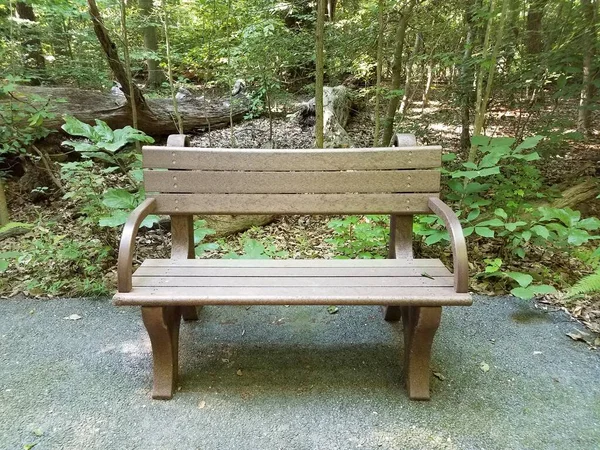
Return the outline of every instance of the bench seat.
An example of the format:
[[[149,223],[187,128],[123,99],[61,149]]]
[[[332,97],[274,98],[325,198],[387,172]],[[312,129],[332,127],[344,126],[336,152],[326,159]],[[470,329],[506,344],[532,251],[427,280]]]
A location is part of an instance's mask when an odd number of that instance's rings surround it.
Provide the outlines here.
[[[144,306],[173,305],[202,305],[253,304],[276,305],[310,304],[317,305],[396,305],[425,306],[470,305],[472,301],[468,293],[455,292],[453,275],[439,259],[383,260],[226,260],[197,259],[193,260],[147,259],[133,275],[131,292],[117,293],[114,299],[116,305],[140,305]]]

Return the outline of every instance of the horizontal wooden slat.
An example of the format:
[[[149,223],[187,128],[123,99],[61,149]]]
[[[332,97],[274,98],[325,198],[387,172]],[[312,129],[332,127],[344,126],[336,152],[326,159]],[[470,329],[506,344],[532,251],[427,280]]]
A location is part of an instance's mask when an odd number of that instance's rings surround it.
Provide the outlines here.
[[[204,268],[190,267],[150,267],[141,265],[134,274],[134,277],[188,277],[192,276],[203,277],[296,277],[300,276],[311,277],[421,277],[423,273],[435,277],[447,277],[453,275],[444,267],[385,267],[379,268],[367,267],[363,268],[349,267],[332,267],[324,268],[314,267],[296,268],[284,267],[280,268],[274,267],[208,267]]]
[[[413,277],[362,277],[358,276],[352,277],[305,277],[301,276],[293,277],[208,277],[202,276],[180,277],[149,277],[145,276],[137,277],[133,276],[133,287],[203,287],[263,287],[267,288],[278,287],[296,287],[300,289],[307,287],[331,287],[335,286],[342,287],[378,286],[393,287],[436,286],[444,286],[449,287],[453,286],[454,280],[453,276],[445,277],[434,277],[433,279],[421,276]]]
[[[438,197],[439,193],[421,193],[419,194],[168,194],[148,195],[156,199],[156,214],[163,214],[281,214],[406,214],[429,213],[428,201],[429,197]]]
[[[222,267],[247,268],[245,267],[264,268],[319,268],[336,267],[349,268],[354,267],[359,269],[370,268],[397,267],[395,268],[414,267],[420,267],[425,268],[434,267],[443,268],[445,267],[441,260],[437,259],[417,259],[407,260],[385,259],[288,259],[279,260],[269,259],[187,259],[183,260],[167,259],[148,259],[143,262],[142,267],[162,267],[169,268],[178,267],[213,268]]]
[[[440,187],[440,172],[436,170],[352,171],[334,172],[293,172],[201,171],[166,171],[144,170],[144,183],[146,192],[203,193],[338,193],[357,192],[361,193],[390,192],[437,192]]]
[[[423,146],[392,148],[321,149],[214,149],[174,147],[143,146],[143,168],[154,168],[218,170],[272,171],[369,170],[436,168],[441,166],[441,146]]]
[[[308,287],[300,290],[296,287],[276,287],[268,289],[261,287],[208,287],[200,289],[196,287],[155,288],[151,287],[137,287],[128,293],[117,293],[113,298],[116,305],[227,305],[242,304],[287,305],[301,304],[316,305],[401,305],[424,306],[471,305],[471,295],[455,293],[451,287],[408,287],[404,288],[392,287],[335,287]]]

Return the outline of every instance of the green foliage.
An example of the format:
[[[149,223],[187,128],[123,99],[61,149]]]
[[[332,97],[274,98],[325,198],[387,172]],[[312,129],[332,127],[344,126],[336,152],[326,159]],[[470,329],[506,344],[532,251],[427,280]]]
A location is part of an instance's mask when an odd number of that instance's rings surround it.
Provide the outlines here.
[[[195,253],[196,257],[202,257],[205,252],[218,250],[220,246],[214,242],[203,242],[206,237],[215,234],[215,230],[207,227],[207,222],[204,220],[196,220],[194,223],[194,237]]]
[[[8,251],[10,252],[0,252],[0,273],[1,273],[5,272],[8,268],[10,264],[11,261],[15,260],[22,255],[21,254],[21,253],[13,251]]]
[[[65,123],[61,128],[67,133],[72,136],[77,136],[87,138],[89,142],[67,140],[61,144],[73,147],[75,151],[81,153],[84,158],[95,158],[113,164],[120,166],[124,163],[121,160],[125,157],[118,152],[134,142],[153,143],[154,139],[141,131],[128,126],[113,131],[106,123],[100,120],[96,119],[96,125],[92,126],[80,121],[73,116],[64,116]]]
[[[596,293],[600,292],[600,266],[595,272],[583,278],[576,283],[573,287],[568,290],[567,294],[567,298],[571,298],[579,295]]]
[[[333,229],[333,237],[326,239],[326,241],[332,244],[337,254],[336,257],[346,259],[358,257],[364,259],[380,259],[386,257],[387,247],[389,236],[389,220],[388,216],[371,215],[362,217],[356,216],[349,216],[339,219],[333,219],[329,221],[328,228]]]
[[[278,251],[275,245],[271,244],[266,246],[258,240],[246,238],[243,242],[243,250],[241,254],[230,252],[223,256],[226,259],[261,259],[284,258],[288,257],[288,251]]]
[[[29,95],[26,99],[16,93],[18,83],[28,81],[19,77],[8,76],[0,82],[0,105],[0,156],[7,154],[27,154],[30,150],[30,146],[36,141],[49,135],[52,131],[44,126],[45,120],[54,118],[56,114],[52,112],[53,105],[51,101],[38,95]],[[53,100],[57,103],[62,100]]]

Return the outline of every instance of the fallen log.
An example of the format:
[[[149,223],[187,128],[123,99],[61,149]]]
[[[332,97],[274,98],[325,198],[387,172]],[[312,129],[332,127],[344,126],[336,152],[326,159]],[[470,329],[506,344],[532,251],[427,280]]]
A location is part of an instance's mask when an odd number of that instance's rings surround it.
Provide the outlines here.
[[[58,130],[63,123],[62,115],[71,115],[84,122],[94,124],[95,119],[103,120],[113,129],[125,127],[132,124],[131,109],[124,96],[116,89],[109,93],[72,88],[54,87],[38,87],[21,86],[12,94],[16,99],[28,102],[32,95],[48,99],[50,108],[56,117],[45,119],[44,124],[45,128]],[[235,122],[241,121],[249,109],[249,103],[244,93],[240,92],[230,98],[207,99],[190,95],[179,96],[177,101],[178,111],[182,116],[184,131],[213,129],[229,125],[230,121]],[[138,128],[153,136],[178,133],[174,116],[173,101],[169,99],[145,99],[146,106],[138,111]],[[8,102],[10,97],[0,97],[0,102]]]

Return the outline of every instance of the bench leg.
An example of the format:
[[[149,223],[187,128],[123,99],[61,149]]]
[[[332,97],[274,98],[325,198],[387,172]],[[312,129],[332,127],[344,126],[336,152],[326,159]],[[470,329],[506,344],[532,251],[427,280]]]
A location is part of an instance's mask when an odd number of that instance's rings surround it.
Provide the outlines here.
[[[396,322],[400,320],[402,316],[401,313],[401,307],[399,306],[385,306],[383,307],[384,313],[384,320],[390,322]]]
[[[177,382],[178,374],[178,351],[179,329],[181,314],[181,309],[178,305],[168,307],[142,307],[142,318],[149,335],[152,347],[153,361],[153,386],[152,397],[155,399],[168,399],[172,398]]]
[[[402,315],[404,326],[404,346],[405,350],[404,371],[409,397],[414,400],[430,400],[430,366],[431,350],[434,337],[440,322],[442,307],[402,307]]]
[[[198,320],[198,310],[203,306],[183,306],[182,308],[181,306],[182,312],[182,316],[184,321],[194,321]]]

